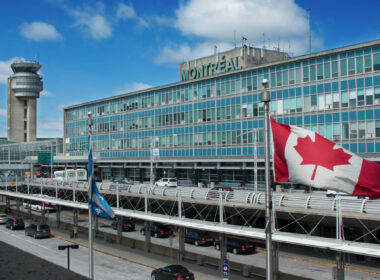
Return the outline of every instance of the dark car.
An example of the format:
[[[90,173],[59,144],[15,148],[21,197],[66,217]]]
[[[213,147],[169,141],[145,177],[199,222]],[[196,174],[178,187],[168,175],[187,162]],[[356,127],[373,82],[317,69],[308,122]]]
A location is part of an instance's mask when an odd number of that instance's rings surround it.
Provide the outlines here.
[[[166,225],[162,224],[154,223],[152,223],[150,228],[151,232],[151,236],[153,236],[157,238],[159,237],[161,238],[165,237],[169,237],[173,234],[173,230]],[[144,227],[140,229],[141,234],[145,235],[145,227]]]
[[[232,191],[234,190],[230,187],[224,186],[217,186],[212,188],[211,187],[211,191]]]
[[[134,231],[135,229],[135,222],[133,218],[123,218],[121,222],[122,227],[122,231]],[[118,221],[116,220],[114,220],[111,225],[114,230],[117,230],[118,226]]]
[[[16,218],[12,217],[8,219],[5,225],[6,225],[6,228],[10,228],[12,230],[19,229],[23,230],[25,227],[24,220],[21,218]]]
[[[112,183],[117,184],[133,185],[133,181],[131,179],[127,178],[116,178],[118,179],[114,179],[112,182]]]
[[[50,237],[50,227],[47,225],[30,224],[30,225],[25,228],[25,235],[27,236],[31,236],[35,238]]]
[[[194,280],[194,274],[191,272],[185,267],[181,265],[171,265],[165,267],[153,270],[151,274],[151,279],[154,280],[172,280],[170,279],[177,280]]]
[[[208,232],[204,232],[200,231],[189,230],[185,236],[185,242],[188,243],[196,245],[194,246],[198,246],[202,245],[205,246],[209,245],[213,245],[215,241],[214,237],[209,234]]]
[[[242,239],[234,238],[229,238],[228,236],[227,241],[227,252],[231,252],[234,254],[251,254],[255,253],[256,249],[256,247],[248,242]],[[216,250],[220,250],[220,241],[216,241],[214,245],[214,246]]]

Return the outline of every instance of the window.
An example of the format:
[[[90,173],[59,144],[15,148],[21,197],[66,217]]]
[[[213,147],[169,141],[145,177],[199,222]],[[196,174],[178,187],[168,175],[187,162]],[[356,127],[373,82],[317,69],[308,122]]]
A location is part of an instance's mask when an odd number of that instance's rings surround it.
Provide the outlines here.
[[[372,70],[372,60],[371,55],[367,55],[364,57],[365,71],[366,73],[369,72],[373,71]]]
[[[350,124],[350,139],[356,139],[357,137],[357,123],[355,122],[351,123]]]
[[[280,86],[282,86],[282,72],[280,71],[278,72],[277,73],[277,84],[278,88]]]
[[[362,74],[363,72],[363,57],[361,56],[359,57],[357,57],[356,60],[356,71],[358,74]]]
[[[373,96],[374,92],[373,88],[368,88],[365,90],[366,98],[366,104],[368,105],[372,105],[373,103]]]
[[[341,76],[347,76],[347,61],[346,59],[342,59],[340,62],[340,68]]]
[[[317,80],[322,80],[323,78],[323,64],[318,64],[317,67]]]
[[[283,72],[283,85],[286,86],[288,85],[288,71],[286,70],[284,71]]]
[[[349,74],[350,75],[354,75],[355,73],[355,58],[349,58],[348,62]]]
[[[291,85],[295,84],[294,69],[290,69],[289,72],[289,84]]]
[[[303,69],[303,82],[308,82],[309,80],[309,68],[308,66],[304,66]]]
[[[358,106],[361,106],[365,105],[364,102],[364,89],[361,89],[357,90],[357,98]]]
[[[357,97],[357,93],[356,90],[353,90],[349,92],[349,106],[351,107],[355,107],[357,106],[356,101]]]
[[[376,129],[375,127],[376,133],[376,137],[380,137],[380,120],[376,120]]]
[[[325,77],[326,79],[330,79],[331,77],[330,62],[326,62],[328,63],[324,63],[324,71]]]
[[[333,96],[333,107],[334,109],[338,109],[339,107],[340,102],[339,101],[339,97],[340,99],[339,93],[334,93]]]
[[[342,137],[344,140],[348,140],[349,138],[349,123],[347,122],[343,122],[342,125]]]
[[[301,69],[299,68],[297,68],[295,69],[296,73],[296,84],[300,84],[301,82]]]
[[[375,99],[380,99],[380,87],[376,87],[374,92],[375,94]]]
[[[358,125],[358,138],[365,138],[365,122],[363,121],[361,122],[359,122]]]
[[[316,67],[315,65],[311,65],[310,68],[310,81],[315,81],[316,79]]]
[[[339,73],[338,72],[338,61],[332,61],[332,77],[334,78],[338,77]]]
[[[341,104],[342,108],[344,108],[348,107],[348,93],[347,91],[343,91],[341,94]]]
[[[276,86],[276,73],[272,72],[274,73],[271,73],[270,77],[271,83],[271,88],[275,88]]]
[[[325,99],[324,95],[319,95],[318,98],[318,110],[322,110],[325,109]]]
[[[373,57],[373,70],[375,71],[379,71],[380,69],[380,53],[376,53],[378,54],[374,54]]]

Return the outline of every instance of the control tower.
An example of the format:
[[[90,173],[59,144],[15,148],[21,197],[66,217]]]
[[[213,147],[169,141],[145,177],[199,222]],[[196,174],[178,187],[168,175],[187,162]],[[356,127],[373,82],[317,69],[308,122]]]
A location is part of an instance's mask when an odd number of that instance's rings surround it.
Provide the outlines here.
[[[42,77],[37,73],[42,66],[37,62],[23,60],[14,62],[11,66],[14,73],[8,79],[8,139],[9,141],[26,142],[36,141],[37,121],[37,100],[40,96],[40,93],[43,89]]]

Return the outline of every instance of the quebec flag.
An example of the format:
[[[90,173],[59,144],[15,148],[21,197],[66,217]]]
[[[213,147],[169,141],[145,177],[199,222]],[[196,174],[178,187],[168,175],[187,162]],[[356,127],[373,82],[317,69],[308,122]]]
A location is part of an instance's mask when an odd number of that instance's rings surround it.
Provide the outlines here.
[[[97,188],[96,183],[92,175],[93,166],[92,153],[92,149],[90,149],[88,160],[88,171],[89,181],[91,182],[92,192],[92,200],[91,202],[89,198],[89,207],[92,207],[92,213],[98,216],[105,218],[110,219],[114,218],[115,215],[112,209],[106,201],[99,192]]]

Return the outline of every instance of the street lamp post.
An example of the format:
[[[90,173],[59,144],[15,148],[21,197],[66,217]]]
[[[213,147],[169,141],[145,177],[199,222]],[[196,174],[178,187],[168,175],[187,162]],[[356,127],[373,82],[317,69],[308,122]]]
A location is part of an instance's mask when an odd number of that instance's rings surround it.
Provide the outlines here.
[[[270,166],[270,139],[269,116],[269,112],[270,94],[267,89],[268,87],[268,80],[263,78],[262,84],[264,88],[261,101],[264,103],[264,116],[265,138],[265,174],[266,188],[265,211],[266,223],[265,227],[266,239],[266,280],[273,280],[273,267],[272,232],[272,200],[271,189]]]
[[[70,248],[73,249],[78,249],[79,247],[79,245],[75,244],[71,244],[73,245],[60,245],[58,246],[58,250],[63,250],[67,249],[67,269],[70,270]]]
[[[158,142],[158,137],[151,136],[151,150],[150,167],[150,186],[153,187],[154,182],[153,167],[153,163],[155,159],[155,154],[153,154],[157,151],[155,150],[156,144],[157,140]]]
[[[90,206],[88,207],[89,213],[89,227],[88,231],[89,235],[89,278],[92,279],[94,278],[93,259],[93,224],[92,209],[92,205],[88,205]],[[93,166],[88,166],[88,170],[91,170],[92,174],[88,174],[89,181],[88,179],[88,192],[89,200],[92,204],[92,186]],[[91,144],[92,124],[93,126],[92,117],[92,113],[88,111],[88,118],[89,140],[89,150],[91,150]]]

